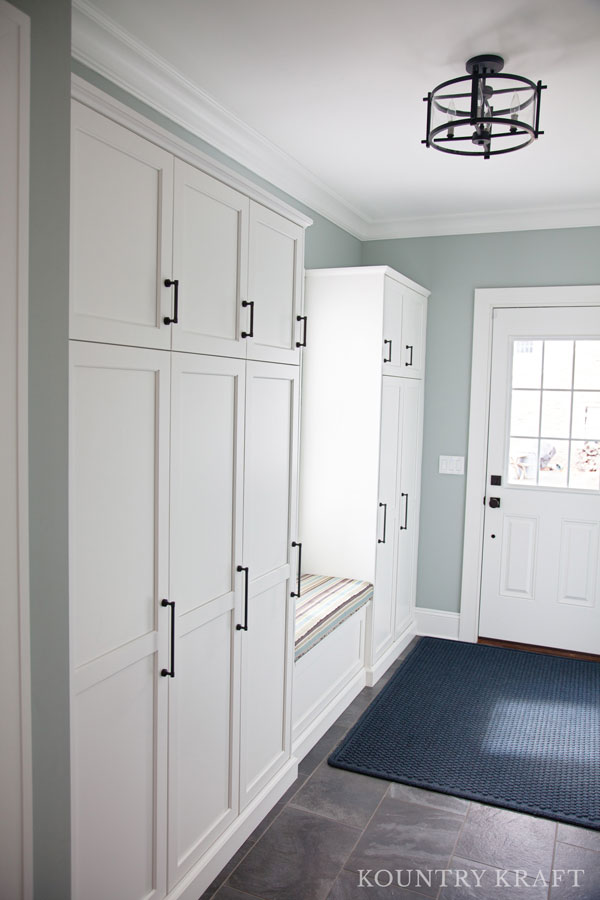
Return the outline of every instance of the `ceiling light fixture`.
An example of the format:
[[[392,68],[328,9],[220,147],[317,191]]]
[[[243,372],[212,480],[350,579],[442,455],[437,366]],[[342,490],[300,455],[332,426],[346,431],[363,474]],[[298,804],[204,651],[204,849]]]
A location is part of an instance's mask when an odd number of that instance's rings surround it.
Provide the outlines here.
[[[503,57],[493,54],[483,54],[470,58],[465,65],[468,75],[442,82],[424,100],[427,104],[427,137],[422,143],[441,151],[458,155],[481,156],[487,159],[492,155],[511,152],[525,147],[540,135],[539,124],[541,91],[547,87],[540,81],[536,83],[522,76],[500,73],[504,66]]]

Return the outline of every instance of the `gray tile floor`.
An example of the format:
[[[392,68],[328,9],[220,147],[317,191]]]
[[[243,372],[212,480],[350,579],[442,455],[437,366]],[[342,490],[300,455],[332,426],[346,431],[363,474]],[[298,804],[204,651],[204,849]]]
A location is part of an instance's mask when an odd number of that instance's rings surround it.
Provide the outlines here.
[[[326,900],[492,900],[600,900],[600,833],[333,768],[326,763],[329,754],[394,672],[402,657],[374,688],[365,688],[300,764],[297,780],[206,891],[200,900]]]

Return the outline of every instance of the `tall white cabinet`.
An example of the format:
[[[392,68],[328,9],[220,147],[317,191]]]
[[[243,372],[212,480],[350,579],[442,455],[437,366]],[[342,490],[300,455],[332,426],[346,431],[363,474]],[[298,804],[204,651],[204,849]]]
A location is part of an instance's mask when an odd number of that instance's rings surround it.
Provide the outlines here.
[[[367,641],[369,666],[368,679],[374,683],[413,633],[421,458],[423,383],[427,290],[386,266],[308,271],[306,275],[305,308],[311,324],[311,339],[303,363],[303,407],[302,420],[300,529],[303,545],[303,569],[307,572],[356,578],[374,583],[374,595]]]
[[[74,900],[197,897],[296,774],[290,746],[293,643],[292,581],[296,578],[298,430],[299,418],[299,345],[303,343],[302,294],[304,219],[274,211],[89,108],[73,103],[72,192],[70,452],[70,507],[73,855]]]

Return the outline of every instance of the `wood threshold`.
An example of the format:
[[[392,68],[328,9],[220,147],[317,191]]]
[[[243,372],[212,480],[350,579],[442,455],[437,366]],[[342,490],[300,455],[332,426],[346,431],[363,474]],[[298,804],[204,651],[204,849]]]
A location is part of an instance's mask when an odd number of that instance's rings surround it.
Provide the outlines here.
[[[589,661],[600,662],[600,655],[585,653],[563,649],[552,648],[540,646],[480,637],[477,642],[479,644],[539,653]]]

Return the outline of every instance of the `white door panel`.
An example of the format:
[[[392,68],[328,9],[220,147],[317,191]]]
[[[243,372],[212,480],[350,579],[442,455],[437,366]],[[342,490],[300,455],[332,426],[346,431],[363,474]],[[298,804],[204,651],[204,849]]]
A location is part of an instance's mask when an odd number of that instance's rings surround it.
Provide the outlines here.
[[[424,374],[425,348],[425,311],[426,302],[424,297],[407,287],[403,287],[402,320],[402,374],[407,377],[418,378],[423,378]]]
[[[597,653],[600,646],[599,545],[600,521],[600,363],[600,308],[496,309],[494,320],[487,491],[479,634],[486,637],[587,652]]]
[[[403,314],[403,286],[391,278],[385,278],[384,283],[383,332],[383,374],[392,374],[401,375],[405,374],[401,368],[403,348],[402,318]]]
[[[400,496],[398,512],[398,543],[397,550],[395,636],[398,637],[408,624],[412,616],[416,591],[416,572],[420,494],[419,487],[420,454],[421,448],[421,419],[422,385],[419,380],[402,380],[402,414],[399,457],[400,469]]]

